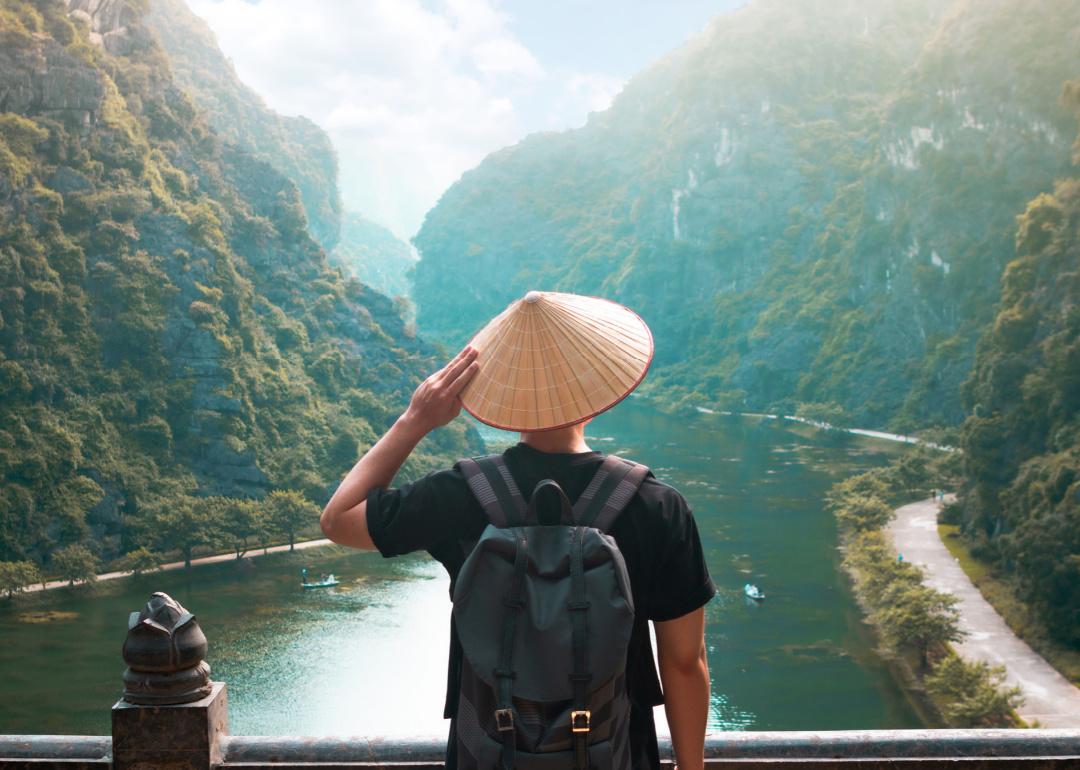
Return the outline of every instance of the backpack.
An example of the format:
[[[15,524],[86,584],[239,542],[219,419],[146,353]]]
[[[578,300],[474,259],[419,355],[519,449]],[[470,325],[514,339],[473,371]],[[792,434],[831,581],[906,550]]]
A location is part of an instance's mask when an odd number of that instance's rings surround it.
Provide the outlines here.
[[[463,653],[457,709],[457,762],[462,769],[541,770],[629,770],[629,702],[625,679],[627,651],[635,618],[629,577],[622,554],[608,532],[650,472],[647,467],[608,455],[580,498],[572,505],[555,480],[541,480],[526,504],[501,455],[459,461],[459,466],[490,521],[460,569],[453,594],[453,618]],[[547,495],[559,503],[558,519],[541,515],[537,505]]]

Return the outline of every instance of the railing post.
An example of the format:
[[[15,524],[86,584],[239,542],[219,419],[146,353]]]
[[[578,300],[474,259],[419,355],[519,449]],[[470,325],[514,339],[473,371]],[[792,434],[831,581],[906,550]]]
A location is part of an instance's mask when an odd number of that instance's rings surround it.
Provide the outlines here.
[[[165,593],[153,593],[143,611],[131,613],[122,654],[128,667],[123,676],[124,695],[112,708],[113,770],[209,770],[222,762],[222,739],[227,733],[227,697],[225,683],[210,681],[210,666],[204,661],[208,643],[194,616]]]

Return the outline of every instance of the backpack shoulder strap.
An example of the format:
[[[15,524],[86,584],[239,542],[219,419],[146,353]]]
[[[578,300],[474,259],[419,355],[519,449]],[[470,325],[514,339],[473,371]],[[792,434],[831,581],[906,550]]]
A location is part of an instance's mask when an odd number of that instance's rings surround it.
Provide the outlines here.
[[[573,509],[574,520],[580,526],[591,526],[606,532],[613,526],[617,518],[629,503],[646,478],[651,475],[650,469],[646,466],[608,454],[585,490],[575,503]]]
[[[497,527],[519,526],[525,523],[525,501],[511,475],[503,457],[499,454],[490,456],[463,459],[458,462],[458,466],[464,474],[470,489],[482,506],[490,521]]]

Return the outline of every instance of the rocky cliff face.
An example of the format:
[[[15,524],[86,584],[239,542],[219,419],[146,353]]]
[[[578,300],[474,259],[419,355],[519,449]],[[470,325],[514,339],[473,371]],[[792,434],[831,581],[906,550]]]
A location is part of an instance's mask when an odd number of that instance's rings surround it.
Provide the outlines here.
[[[88,40],[92,43],[103,47],[113,53],[124,53],[127,39],[127,24],[136,17],[136,11],[127,0],[65,0],[69,16],[85,24],[88,29]]]
[[[396,237],[391,231],[355,212],[346,212],[339,243],[329,257],[331,263],[341,266],[346,272],[388,296],[408,298],[411,293],[410,274],[416,263],[416,257],[410,246]]]
[[[632,80],[610,108],[576,132],[538,135],[492,155],[445,194],[414,240],[421,254],[415,290],[420,328],[458,344],[511,299],[534,287],[603,294],[638,309],[657,333],[656,368],[645,388],[664,401],[743,409],[799,409],[864,424],[909,428],[930,424],[956,424],[962,417],[958,386],[969,371],[977,332],[992,314],[998,276],[1011,255],[1015,211],[1068,166],[1069,115],[1056,101],[1062,82],[1080,70],[1080,4],[1073,2],[962,2],[757,2],[715,20],[703,34]]]
[[[84,4],[72,12],[58,2],[8,2],[0,15],[0,297],[0,558],[43,558],[58,545],[85,540],[109,557],[126,547],[145,512],[183,494],[257,496],[272,488],[293,487],[318,500],[405,405],[415,383],[437,364],[431,347],[409,334],[390,300],[331,268],[311,235],[296,185],[268,163],[221,139],[172,77],[168,58],[144,25],[138,5]],[[427,442],[405,472],[416,473],[478,447],[474,437],[458,425]],[[123,46],[106,47],[107,36],[122,28]]]
[[[203,20],[193,14],[183,0],[150,0],[145,23],[155,33],[168,56],[176,83],[187,91],[222,140],[243,147],[297,185],[310,229],[317,242],[329,253],[338,241],[342,222],[342,208],[337,179],[338,173],[336,155],[329,138],[323,130],[306,118],[281,116],[269,109],[260,96],[240,81],[231,63],[221,52],[213,33]]]

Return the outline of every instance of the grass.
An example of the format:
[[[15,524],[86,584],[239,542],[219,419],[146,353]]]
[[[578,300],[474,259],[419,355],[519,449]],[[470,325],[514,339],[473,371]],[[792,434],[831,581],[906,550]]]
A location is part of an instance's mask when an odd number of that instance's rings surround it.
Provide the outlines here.
[[[989,563],[979,559],[972,554],[957,525],[938,524],[938,532],[942,541],[972,582],[1018,637],[1022,639],[1071,682],[1080,686],[1080,652],[1054,640],[1027,604],[1019,598],[1011,584]]]

